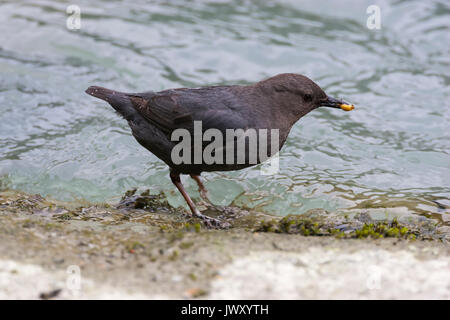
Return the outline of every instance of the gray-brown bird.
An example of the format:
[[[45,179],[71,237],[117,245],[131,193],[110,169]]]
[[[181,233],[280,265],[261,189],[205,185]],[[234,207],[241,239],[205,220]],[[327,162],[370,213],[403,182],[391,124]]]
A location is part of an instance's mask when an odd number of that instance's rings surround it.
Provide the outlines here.
[[[235,146],[232,151],[226,148],[223,140],[222,161],[207,161],[201,157],[201,162],[193,158],[206,151],[209,141],[202,141],[199,149],[191,139],[189,161],[180,162],[174,159],[173,149],[179,142],[171,138],[175,132],[187,132],[195,139],[195,123],[201,123],[201,138],[208,129],[217,129],[215,133],[221,133],[225,138],[227,129],[240,129],[244,131],[266,129],[270,132],[274,129],[278,130],[278,142],[273,145],[269,134],[267,140],[267,151],[261,154],[271,156],[281,149],[288,136],[291,127],[302,117],[318,107],[326,107],[339,108],[349,112],[354,106],[343,101],[327,96],[323,90],[310,79],[302,75],[286,73],[278,75],[251,85],[212,86],[199,88],[185,88],[171,89],[158,92],[151,91],[140,93],[124,93],[92,85],[86,90],[88,94],[106,101],[123,117],[127,120],[133,135],[140,144],[166,163],[170,168],[170,178],[183,196],[194,215],[204,220],[208,226],[219,227],[225,225],[219,220],[202,215],[186,192],[180,180],[180,174],[188,174],[197,182],[202,198],[207,199],[206,190],[200,178],[201,173],[207,171],[222,171],[237,170],[257,164],[264,160],[260,153],[261,141],[259,137],[253,149],[249,137],[245,137],[245,148],[241,150]],[[231,161],[226,161],[226,152],[232,152]],[[213,150],[211,154],[215,157],[220,150]],[[255,152],[259,153],[254,162],[252,156]],[[242,154],[239,162],[239,149]]]

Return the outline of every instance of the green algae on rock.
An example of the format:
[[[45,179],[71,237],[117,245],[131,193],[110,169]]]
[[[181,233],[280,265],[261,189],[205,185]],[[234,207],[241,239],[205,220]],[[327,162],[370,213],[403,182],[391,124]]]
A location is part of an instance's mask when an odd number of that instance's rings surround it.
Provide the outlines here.
[[[151,195],[149,189],[138,194],[135,188],[125,193],[118,205],[83,203],[84,205],[54,201],[43,197],[10,190],[0,192],[0,210],[8,213],[21,212],[26,214],[33,218],[33,222],[24,223],[24,225],[32,225],[41,222],[49,223],[53,225],[60,223],[81,221],[90,222],[97,222],[106,226],[119,225],[127,223],[142,227],[155,227],[157,231],[170,234],[170,238],[176,239],[182,239],[184,233],[206,231],[200,220],[193,217],[186,213],[183,208],[173,208],[162,193],[155,195]],[[419,239],[448,239],[448,233],[442,232],[434,220],[421,217],[415,220],[395,219],[378,220],[374,219],[365,211],[357,213],[331,213],[321,209],[313,209],[302,215],[290,215],[282,217],[246,211],[236,207],[219,207],[203,204],[211,215],[219,216],[229,222],[234,229],[242,229],[250,231],[292,234],[298,234],[306,236],[333,236],[339,238],[370,238],[375,239],[384,238]]]
[[[341,217],[333,221],[333,214],[328,217],[315,214],[315,219],[310,215],[306,214],[304,215],[289,215],[279,219],[273,219],[269,221],[264,221],[254,230],[258,232],[268,232],[294,234],[300,234],[306,236],[334,236],[340,238],[371,238],[375,239],[388,237],[415,240],[415,239],[426,240],[439,239],[443,237],[436,230],[436,225],[430,221],[420,224],[412,224],[401,223],[395,218],[391,220],[377,221],[367,221],[367,216],[359,215],[352,219],[344,215],[344,222]],[[357,219],[362,216],[363,219]]]

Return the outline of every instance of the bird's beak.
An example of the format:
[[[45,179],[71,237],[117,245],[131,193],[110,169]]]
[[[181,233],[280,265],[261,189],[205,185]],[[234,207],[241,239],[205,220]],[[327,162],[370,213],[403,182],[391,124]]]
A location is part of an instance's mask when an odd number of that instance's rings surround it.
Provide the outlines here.
[[[325,100],[319,105],[325,107],[339,108],[345,111],[350,111],[354,109],[354,105],[348,103],[341,100],[336,99],[328,96],[326,100]]]

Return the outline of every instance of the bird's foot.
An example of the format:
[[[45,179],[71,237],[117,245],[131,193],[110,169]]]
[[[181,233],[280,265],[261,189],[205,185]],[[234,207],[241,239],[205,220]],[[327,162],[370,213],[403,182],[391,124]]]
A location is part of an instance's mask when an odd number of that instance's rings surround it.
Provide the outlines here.
[[[227,229],[231,227],[231,224],[225,221],[204,215],[197,210],[194,212],[194,216],[202,220],[206,227],[214,229]]]
[[[216,205],[209,201],[204,201],[203,199],[198,202],[198,204],[202,209],[202,211],[210,211],[218,213],[222,213],[224,211],[224,207],[219,205]]]

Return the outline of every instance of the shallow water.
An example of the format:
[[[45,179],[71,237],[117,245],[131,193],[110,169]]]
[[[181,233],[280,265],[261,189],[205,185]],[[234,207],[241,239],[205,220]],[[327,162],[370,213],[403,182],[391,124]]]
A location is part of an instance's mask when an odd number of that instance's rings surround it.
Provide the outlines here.
[[[0,8],[0,185],[68,200],[113,201],[127,189],[136,186],[166,193],[173,205],[182,205],[183,201],[168,178],[168,167],[133,140],[126,122],[118,117],[106,103],[88,96],[83,92],[89,85],[99,85],[124,91],[159,90],[176,87],[251,83],[282,72],[293,72],[307,75],[333,96],[345,98],[358,107],[350,113],[332,109],[316,109],[295,125],[281,154],[280,172],[273,176],[262,176],[258,167],[227,173],[204,173],[213,201],[218,204],[233,204],[279,214],[300,213],[312,208],[332,210],[347,208],[395,208],[400,212],[427,215],[449,221],[450,193],[450,98],[450,7],[447,1],[376,1],[381,9],[381,30],[368,30],[366,9],[374,1],[301,1],[287,1],[153,1],[150,5],[140,1],[77,1],[82,13],[81,30],[67,30],[66,23],[68,1],[2,1]],[[194,182],[185,178],[190,194],[198,196]]]

